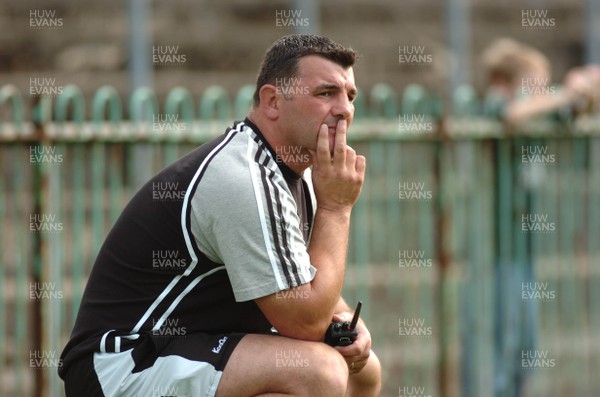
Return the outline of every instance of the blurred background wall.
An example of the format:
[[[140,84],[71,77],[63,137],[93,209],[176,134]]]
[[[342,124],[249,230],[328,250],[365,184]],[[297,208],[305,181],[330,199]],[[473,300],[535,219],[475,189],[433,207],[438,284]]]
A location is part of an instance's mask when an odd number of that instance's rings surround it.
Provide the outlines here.
[[[317,31],[357,50],[363,56],[356,68],[356,79],[361,88],[369,89],[378,82],[386,82],[400,92],[409,82],[422,84],[429,89],[446,93],[452,65],[465,61],[467,80],[481,89],[482,77],[478,64],[481,50],[496,38],[507,35],[537,47],[552,59],[552,81],[560,81],[568,68],[585,62],[586,0],[512,0],[500,1],[488,0],[466,1],[419,0],[331,1],[317,2],[318,12],[312,16],[301,2],[274,0],[253,1],[247,0],[210,1],[206,0],[107,1],[52,1],[24,0],[3,2],[0,7],[0,83],[10,82],[27,91],[31,75],[56,78],[59,83],[75,83],[88,95],[102,84],[115,85],[121,94],[129,93],[133,83],[130,69],[132,57],[132,13],[141,19],[150,52],[152,46],[177,46],[187,59],[180,65],[150,65],[152,70],[146,81],[160,96],[175,85],[183,85],[196,94],[211,84],[221,84],[232,93],[243,84],[254,82],[260,61],[267,47],[280,36],[294,32]],[[432,55],[433,63],[426,65],[398,64],[399,46],[424,46],[426,53]],[[449,50],[449,15],[453,9],[460,16],[452,30],[466,29],[463,41],[467,58],[461,59]],[[36,29],[29,27],[30,11],[50,10],[65,22],[58,29]],[[556,20],[556,26],[548,29],[523,27],[522,12],[530,9],[543,11]],[[309,18],[308,25],[291,28],[278,24],[276,11],[300,10],[300,18]],[[145,17],[135,10],[135,4],[147,11]]]

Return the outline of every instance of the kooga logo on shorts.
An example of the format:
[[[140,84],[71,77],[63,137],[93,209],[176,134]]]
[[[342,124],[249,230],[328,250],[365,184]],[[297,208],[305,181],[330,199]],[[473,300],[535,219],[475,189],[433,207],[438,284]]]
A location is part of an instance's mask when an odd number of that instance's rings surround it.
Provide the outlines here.
[[[212,352],[216,354],[220,353],[221,350],[223,346],[227,339],[227,336],[225,336],[219,340],[219,344],[218,346],[213,348],[212,351]]]

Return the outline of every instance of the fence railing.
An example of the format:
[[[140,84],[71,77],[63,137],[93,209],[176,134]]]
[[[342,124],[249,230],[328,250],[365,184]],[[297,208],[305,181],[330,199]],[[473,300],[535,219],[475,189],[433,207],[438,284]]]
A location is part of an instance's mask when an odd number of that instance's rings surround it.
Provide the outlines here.
[[[455,95],[453,117],[444,117],[439,99],[417,86],[408,87],[400,99],[387,85],[379,84],[356,101],[356,119],[348,136],[353,147],[368,158],[366,183],[353,215],[345,295],[349,301],[364,300],[363,316],[370,326],[375,348],[384,366],[384,396],[411,395],[495,397],[572,395],[593,396],[600,394],[600,380],[594,373],[600,365],[600,178],[600,121],[591,115],[565,124],[539,120],[510,131],[492,117],[499,106],[493,99],[480,100],[470,87],[462,87]],[[0,270],[0,394],[14,396],[62,396],[62,383],[56,374],[58,357],[69,336],[88,273],[107,232],[130,197],[149,176],[203,142],[221,133],[233,119],[242,119],[250,106],[253,87],[244,86],[232,102],[223,88],[210,86],[196,102],[190,92],[181,86],[170,91],[161,105],[152,90],[139,89],[125,103],[112,87],[100,87],[88,102],[77,86],[64,86],[57,97],[32,97],[29,105],[16,87],[6,85],[0,91]]]

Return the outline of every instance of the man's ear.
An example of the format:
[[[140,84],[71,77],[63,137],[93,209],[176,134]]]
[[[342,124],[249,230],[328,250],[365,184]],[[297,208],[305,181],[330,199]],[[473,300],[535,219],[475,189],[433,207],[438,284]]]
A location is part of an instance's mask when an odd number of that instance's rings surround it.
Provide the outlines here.
[[[279,116],[279,109],[278,107],[279,103],[279,99],[277,93],[277,88],[273,85],[269,84],[265,84],[260,88],[259,92],[260,102],[260,106],[263,112],[266,117],[272,120],[276,120]]]

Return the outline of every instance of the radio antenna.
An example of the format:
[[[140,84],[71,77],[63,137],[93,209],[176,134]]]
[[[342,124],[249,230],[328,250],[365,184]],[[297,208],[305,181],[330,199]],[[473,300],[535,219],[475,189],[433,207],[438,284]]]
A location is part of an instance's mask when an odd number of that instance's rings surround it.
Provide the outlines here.
[[[359,300],[352,320],[350,325],[349,330],[351,330],[355,329],[358,322],[359,317],[362,306],[362,302],[360,301]]]

